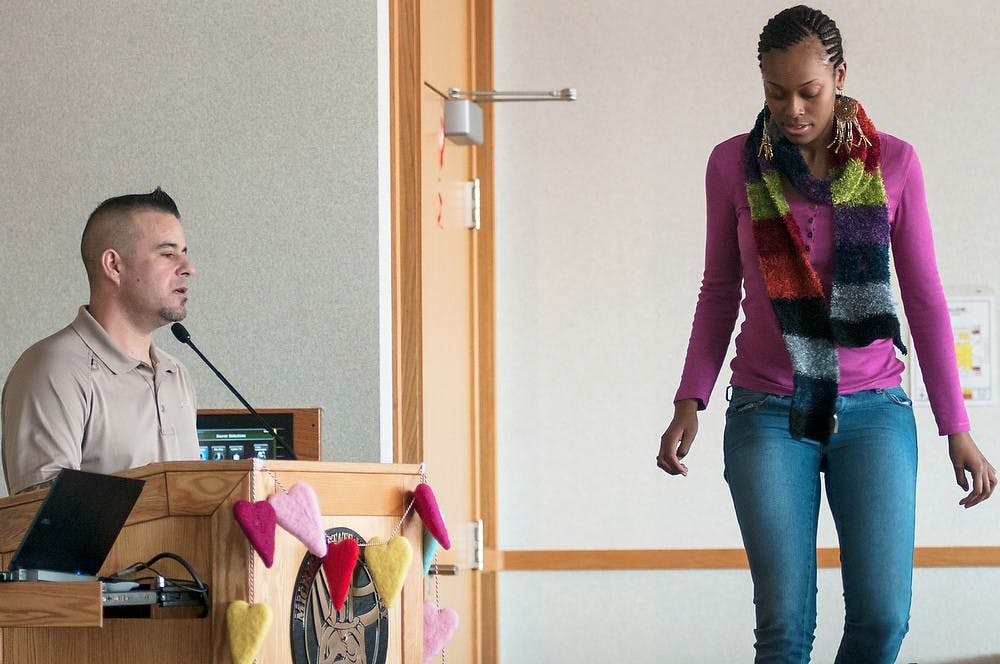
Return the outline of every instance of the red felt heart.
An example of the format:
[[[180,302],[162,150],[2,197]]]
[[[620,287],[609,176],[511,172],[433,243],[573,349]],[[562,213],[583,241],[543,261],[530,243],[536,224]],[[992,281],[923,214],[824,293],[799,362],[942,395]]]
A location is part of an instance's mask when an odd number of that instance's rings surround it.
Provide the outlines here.
[[[359,557],[359,546],[356,540],[350,538],[346,538],[341,541],[329,544],[327,554],[321,559],[332,603],[338,611],[343,609],[346,597],[351,585],[356,564]]]
[[[418,485],[414,491],[415,508],[428,531],[440,544],[445,550],[450,549],[451,544],[444,521],[439,508],[434,493],[429,485],[425,482]]]
[[[268,569],[273,563],[275,544],[276,515],[273,507],[267,500],[254,503],[240,500],[233,507],[234,517],[248,539],[251,545],[257,552]]]

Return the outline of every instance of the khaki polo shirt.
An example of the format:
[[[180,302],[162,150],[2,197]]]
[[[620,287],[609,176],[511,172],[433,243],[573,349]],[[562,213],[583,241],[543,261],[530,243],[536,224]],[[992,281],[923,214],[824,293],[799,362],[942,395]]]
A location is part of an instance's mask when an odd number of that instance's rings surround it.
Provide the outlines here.
[[[186,369],[177,360],[156,347],[151,347],[152,367],[123,353],[84,306],[69,326],[27,349],[13,366],[2,392],[2,461],[8,489],[11,494],[53,478],[62,467],[102,473],[112,473],[158,461],[198,459],[199,453],[196,430],[195,392]]]

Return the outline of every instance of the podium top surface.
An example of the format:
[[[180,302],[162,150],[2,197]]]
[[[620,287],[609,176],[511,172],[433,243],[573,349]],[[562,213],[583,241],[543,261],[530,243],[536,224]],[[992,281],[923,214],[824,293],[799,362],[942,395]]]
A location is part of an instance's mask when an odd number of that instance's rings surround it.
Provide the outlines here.
[[[420,464],[364,463],[311,461],[269,460],[245,459],[238,461],[178,461],[155,463],[121,472],[116,474],[132,477],[145,477],[166,472],[230,472],[237,471],[242,472],[259,471],[317,473],[335,473],[399,475],[420,475]]]
[[[336,505],[343,513],[363,515],[402,515],[411,491],[420,481],[420,466],[416,464],[399,464],[257,460],[235,461],[182,461],[157,463],[116,473],[123,476],[146,479],[146,483],[126,525],[170,517],[209,516],[235,498],[246,500],[263,500],[276,491],[286,490],[299,481],[307,482],[315,491],[322,505]],[[0,555],[15,550],[47,493],[47,488],[0,499]]]

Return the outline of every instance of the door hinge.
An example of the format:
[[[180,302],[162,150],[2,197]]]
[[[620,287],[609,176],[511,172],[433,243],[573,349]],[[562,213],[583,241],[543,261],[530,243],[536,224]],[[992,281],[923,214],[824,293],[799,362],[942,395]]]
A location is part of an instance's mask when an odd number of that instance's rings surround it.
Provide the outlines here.
[[[480,208],[480,180],[476,178],[468,182],[469,188],[469,216],[466,223],[467,227],[471,230],[479,230],[481,221]]]
[[[473,530],[473,563],[472,568],[481,571],[484,569],[484,528],[482,518],[471,523]]]

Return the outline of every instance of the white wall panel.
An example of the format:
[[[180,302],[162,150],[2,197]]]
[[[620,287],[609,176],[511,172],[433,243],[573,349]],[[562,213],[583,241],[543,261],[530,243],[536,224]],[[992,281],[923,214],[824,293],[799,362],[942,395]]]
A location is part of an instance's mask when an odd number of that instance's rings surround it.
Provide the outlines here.
[[[690,477],[670,479],[653,464],[660,435],[669,421],[701,275],[704,244],[704,167],[714,144],[749,130],[763,101],[755,50],[760,29],[786,2],[737,2],[495,0],[497,89],[578,88],[578,101],[571,104],[504,104],[496,108],[498,369],[501,549],[697,548],[742,546],[722,472],[723,390],[730,374],[727,361],[688,462]],[[1000,57],[995,31],[1000,8],[984,0],[956,3],[841,1],[822,5],[842,29],[848,65],[847,92],[862,100],[876,125],[913,143],[923,161],[943,283],[952,296],[1000,284],[995,217],[1000,130],[991,118],[1000,98],[993,65]],[[917,541],[922,546],[1000,546],[1000,500],[962,511],[947,453],[925,405],[916,411],[921,439]],[[704,610],[703,597],[724,596],[735,588],[731,571],[664,574],[684,590],[676,596],[657,583],[645,591],[671,605],[700,606],[706,620],[680,628],[653,611],[630,614],[612,627],[655,634],[654,643],[690,640],[695,633],[715,657],[656,661],[735,661],[747,658],[752,637],[740,630],[730,642],[731,626],[750,619],[750,606],[717,616]],[[977,633],[996,633],[998,625],[969,585],[981,577],[987,596],[997,595],[997,575],[980,570],[935,571],[948,582],[918,587],[914,625],[938,620],[958,631],[971,620]],[[556,594],[567,631],[548,631],[545,648],[598,646],[587,617],[605,601],[629,603],[606,587],[598,601],[581,589],[603,575],[579,574]],[[565,576],[505,574],[504,618],[535,602],[532,587],[546,588]],[[970,408],[975,437],[995,462],[1000,460],[1000,410],[991,406]],[[966,613],[933,610],[934,594],[953,584],[971,593]],[[906,644],[915,653],[949,654],[927,631],[913,631]],[[819,537],[821,547],[837,544],[831,521],[824,510]],[[518,630],[504,625],[504,644],[517,648]],[[546,661],[609,661],[593,656]],[[953,651],[982,655],[980,645]],[[820,631],[840,628],[821,621]]]

